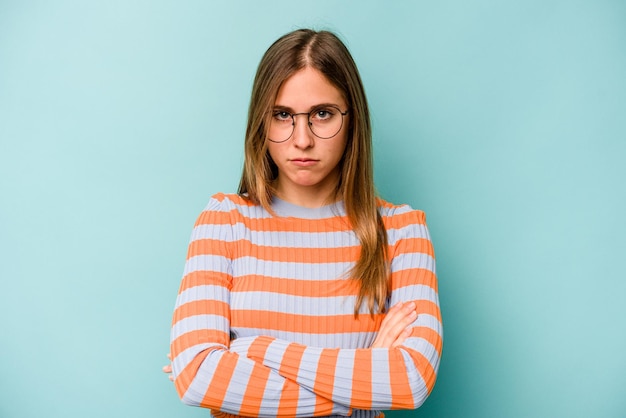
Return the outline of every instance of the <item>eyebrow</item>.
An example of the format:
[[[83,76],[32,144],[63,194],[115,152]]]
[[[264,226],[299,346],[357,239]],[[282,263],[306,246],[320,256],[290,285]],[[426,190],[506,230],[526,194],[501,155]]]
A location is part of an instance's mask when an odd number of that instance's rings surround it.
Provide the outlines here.
[[[339,108],[340,112],[342,107],[342,106],[336,103],[332,103],[328,102],[330,103],[321,103],[313,105],[309,108],[309,112],[315,109],[322,107],[334,107]],[[274,105],[272,109],[275,110],[284,110],[290,113],[296,113],[292,107],[277,104],[275,105]]]

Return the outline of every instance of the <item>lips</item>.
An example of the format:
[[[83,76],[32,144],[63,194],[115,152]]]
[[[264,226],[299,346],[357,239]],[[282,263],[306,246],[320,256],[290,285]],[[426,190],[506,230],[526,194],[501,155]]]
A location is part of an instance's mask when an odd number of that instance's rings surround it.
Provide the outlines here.
[[[295,165],[301,167],[307,167],[315,164],[320,160],[317,160],[309,158],[293,158],[295,159],[290,159],[290,162]]]

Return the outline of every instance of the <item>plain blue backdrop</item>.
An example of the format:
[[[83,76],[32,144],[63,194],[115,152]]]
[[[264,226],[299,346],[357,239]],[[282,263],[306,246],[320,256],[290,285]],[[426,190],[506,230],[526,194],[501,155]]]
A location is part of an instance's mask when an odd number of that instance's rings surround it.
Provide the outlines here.
[[[440,375],[432,395],[419,411],[389,413],[393,417],[626,417],[625,237],[626,181],[626,4],[622,1],[350,1],[280,2],[0,0],[0,416],[4,418],[66,417],[208,417],[207,411],[183,406],[160,368],[166,361],[171,317],[192,224],[212,193],[236,191],[241,167],[243,134],[252,79],[261,54],[279,36],[300,26],[334,30],[346,41],[360,69],[373,113],[377,189],[384,198],[426,210],[437,256],[445,339]]]

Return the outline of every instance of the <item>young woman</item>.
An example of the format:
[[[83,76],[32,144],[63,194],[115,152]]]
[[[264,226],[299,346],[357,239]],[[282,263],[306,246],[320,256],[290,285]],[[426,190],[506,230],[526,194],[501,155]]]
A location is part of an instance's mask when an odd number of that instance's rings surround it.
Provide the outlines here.
[[[376,197],[373,184],[370,118],[364,90],[355,63],[343,44],[333,33],[299,29],[280,38],[264,53],[253,84],[245,142],[245,162],[238,194],[216,194],[195,223],[173,319],[171,342],[172,377],[180,397],[186,404],[210,408],[215,417],[248,416],[337,416],[380,417],[385,409],[410,409],[419,407],[434,387],[442,346],[442,329],[433,251],[423,213],[405,205],[395,206]]]

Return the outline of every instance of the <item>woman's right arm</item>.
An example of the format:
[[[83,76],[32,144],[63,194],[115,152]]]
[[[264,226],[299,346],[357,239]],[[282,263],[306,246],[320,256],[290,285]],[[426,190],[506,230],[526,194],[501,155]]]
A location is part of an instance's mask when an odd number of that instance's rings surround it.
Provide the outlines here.
[[[190,244],[184,273],[175,308],[171,333],[172,372],[176,389],[182,401],[189,405],[205,407],[231,414],[250,416],[290,416],[349,415],[352,409],[333,402],[299,386],[294,382],[281,376],[275,371],[263,365],[229,350],[230,340],[230,292],[232,281],[230,274],[233,238],[229,210],[217,199],[213,198],[196,223]]]

